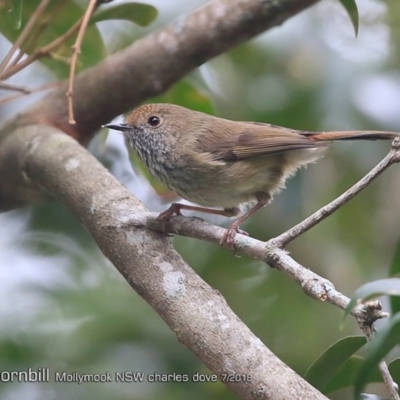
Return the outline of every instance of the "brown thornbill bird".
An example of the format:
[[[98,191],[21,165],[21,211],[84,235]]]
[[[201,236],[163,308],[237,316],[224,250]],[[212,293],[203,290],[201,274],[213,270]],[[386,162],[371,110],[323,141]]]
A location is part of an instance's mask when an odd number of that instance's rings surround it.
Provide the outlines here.
[[[383,139],[395,139],[400,133],[380,131],[359,131],[313,132],[294,130],[265,123],[233,121],[216,117],[171,104],[146,104],[135,109],[127,118],[125,123],[117,125],[110,124],[105,126],[111,129],[122,131],[129,146],[133,148],[152,175],[173,191],[183,198],[200,206],[196,206],[174,203],[158,216],[158,220],[169,220],[173,214],[180,215],[182,209],[191,210],[232,217],[240,213],[240,205],[250,203],[251,207],[234,221],[227,230],[221,242],[233,247],[235,236],[240,226],[245,220],[271,201],[273,195],[284,187],[286,179],[294,174],[299,167],[315,161],[322,156],[331,142],[336,140]]]

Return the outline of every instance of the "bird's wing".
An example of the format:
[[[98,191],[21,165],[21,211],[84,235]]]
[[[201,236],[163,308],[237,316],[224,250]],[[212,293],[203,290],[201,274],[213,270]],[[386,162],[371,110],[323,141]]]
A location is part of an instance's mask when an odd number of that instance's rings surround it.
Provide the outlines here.
[[[269,124],[246,122],[235,122],[234,124],[224,125],[223,129],[218,129],[218,134],[210,135],[203,135],[200,146],[202,151],[207,152],[212,154],[215,160],[228,161],[237,161],[252,157],[272,155],[299,149],[306,149],[322,147],[326,146],[326,143],[313,140],[308,134],[308,132],[301,132]]]

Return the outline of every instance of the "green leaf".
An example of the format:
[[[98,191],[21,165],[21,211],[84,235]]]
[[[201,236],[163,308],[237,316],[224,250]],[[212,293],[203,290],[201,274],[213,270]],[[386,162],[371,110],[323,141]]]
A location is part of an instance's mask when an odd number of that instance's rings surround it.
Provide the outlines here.
[[[12,26],[15,30],[19,30],[21,26],[22,5],[22,0],[11,0],[11,6],[12,7],[7,10],[6,11],[8,15],[10,22]]]
[[[400,296],[400,278],[389,278],[387,279],[382,279],[367,283],[363,285],[357,289],[347,307],[346,306],[344,317],[346,317],[356,305],[357,305],[372,298],[377,297],[384,295],[395,296]]]
[[[400,312],[388,320],[384,326],[368,344],[366,354],[365,361],[359,370],[355,382],[355,397],[357,398],[365,384],[369,382],[369,377],[374,368],[376,367],[380,360],[384,358],[394,347],[400,343]]]
[[[390,269],[389,276],[392,277],[396,276],[400,276],[400,241],[397,245],[397,249],[392,262]],[[392,313],[395,313],[400,312],[400,298],[398,297],[391,297],[390,300]]]
[[[400,240],[397,244],[396,252],[393,259],[390,269],[389,276],[399,276],[400,274]]]
[[[48,6],[29,36],[28,41],[23,45],[23,49],[26,54],[32,54],[38,47],[42,47],[50,43],[64,34],[84,15],[84,9],[72,0],[51,0]],[[86,30],[80,55],[79,54],[77,69],[78,72],[101,61],[106,55],[105,47],[101,36],[96,26],[91,24]],[[52,52],[51,57],[43,57],[38,60],[45,65],[55,74],[60,78],[68,77],[70,67],[69,60],[72,54],[71,46],[75,43],[77,33]],[[0,32],[10,41],[14,43],[20,33],[13,28],[8,19],[7,13],[0,12]],[[30,0],[24,2],[21,18],[21,26],[24,27],[39,4],[39,0]]]
[[[354,385],[358,372],[361,367],[364,363],[365,359],[357,355],[352,355],[339,369],[332,378],[328,385],[324,388],[324,394],[328,394]],[[397,359],[389,364],[389,371],[396,382],[400,381],[400,359]],[[378,368],[374,367],[369,375],[367,383],[373,383],[382,382],[383,380]]]
[[[137,24],[141,26],[146,26],[152,22],[157,16],[158,12],[156,8],[150,5],[139,3],[124,3],[126,4],[121,4],[101,10],[101,9],[92,16],[91,23],[94,23],[107,20],[120,19],[127,20]]]
[[[325,394],[331,393],[340,389],[346,388],[354,385],[354,382],[357,375],[357,372],[363,363],[365,358],[353,354],[339,369],[332,378],[328,385],[326,387],[324,391]],[[380,375],[378,370],[376,369],[374,375],[370,377],[370,382],[380,382],[382,379]]]
[[[328,348],[312,365],[305,374],[305,379],[316,388],[326,394],[325,390],[335,374],[344,363],[358,350],[365,345],[366,341],[365,337],[361,336],[351,336],[340,340]]]
[[[359,35],[358,34],[359,24],[359,17],[357,5],[355,1],[356,0],[339,0],[347,12],[349,16],[355,31],[355,36]]]
[[[396,382],[400,382],[400,358],[398,358],[389,363],[388,368],[389,366],[389,370],[392,376]]]
[[[356,375],[358,370],[364,361],[364,358],[356,355],[353,355],[347,359],[344,364],[340,367],[324,390],[324,394],[328,394],[341,389],[348,387],[353,386]],[[378,381],[379,379],[379,372],[378,374]]]
[[[353,386],[359,370],[364,363],[365,359],[357,355],[352,355],[338,370],[324,390],[324,394],[329,394],[338,390]],[[389,364],[389,371],[396,382],[400,382],[400,357]],[[374,367],[371,372],[366,383],[373,383],[382,382],[383,380],[378,368]]]
[[[214,114],[213,107],[209,96],[205,92],[198,88],[196,83],[193,79],[186,78],[174,85],[162,95],[153,98],[148,102],[155,103],[164,102],[183,106],[191,109],[209,114]]]

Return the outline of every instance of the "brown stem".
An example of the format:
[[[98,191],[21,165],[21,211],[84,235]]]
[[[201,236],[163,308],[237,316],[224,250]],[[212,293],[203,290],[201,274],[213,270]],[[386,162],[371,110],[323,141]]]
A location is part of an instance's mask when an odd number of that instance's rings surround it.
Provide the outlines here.
[[[4,80],[14,75],[18,72],[25,68],[37,60],[42,57],[47,56],[67,40],[74,34],[78,31],[82,21],[82,17],[65,33],[55,40],[47,45],[39,48],[35,50],[33,54],[29,56],[22,61],[16,65],[12,66],[5,71],[0,75],[0,79]]]
[[[6,83],[7,82],[0,82],[0,90],[6,90],[22,92],[23,94],[27,94],[31,93],[28,89],[24,88],[24,87]]]
[[[68,102],[68,106],[69,124],[75,124],[76,122],[74,118],[73,105],[73,89],[75,73],[78,57],[78,56],[81,51],[82,42],[88,25],[91,17],[98,3],[97,0],[91,0],[84,15],[77,37],[75,44],[72,47],[73,51],[70,70],[68,89],[66,94]]]
[[[28,90],[25,92],[12,95],[0,99],[0,105],[2,105],[7,104],[7,103],[30,94],[36,93],[38,92],[47,90],[52,89],[60,85],[60,81],[55,81],[57,82],[53,82],[46,84],[34,89]]]
[[[45,10],[50,0],[42,0],[39,5],[30,18],[28,22],[23,30],[8,52],[3,60],[0,65],[0,74],[5,70],[9,62],[18,48],[20,48]],[[1,78],[4,79],[6,78]]]

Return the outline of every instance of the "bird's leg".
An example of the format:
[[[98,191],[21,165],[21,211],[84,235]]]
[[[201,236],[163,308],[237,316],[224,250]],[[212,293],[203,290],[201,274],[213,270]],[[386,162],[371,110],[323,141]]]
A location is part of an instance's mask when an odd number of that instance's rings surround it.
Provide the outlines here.
[[[233,249],[235,248],[234,243],[234,239],[237,233],[245,234],[248,235],[247,232],[241,231],[239,228],[242,223],[270,201],[272,197],[268,194],[264,193],[257,194],[257,203],[250,209],[231,224],[224,235],[220,242],[220,246],[225,244],[229,246],[229,247]]]
[[[224,209],[225,210],[214,209],[197,206],[188,205],[179,203],[172,203],[170,207],[166,210],[164,212],[160,213],[157,219],[161,221],[167,221],[174,215],[182,215],[181,212],[182,209],[187,210],[202,212],[211,214],[225,216],[229,217],[234,216],[238,214],[239,210],[238,208]]]
[[[237,208],[223,209],[223,210],[207,208],[198,206],[194,206],[178,203],[172,203],[170,207],[158,215],[157,220],[163,223],[163,227],[162,229],[165,234],[167,233],[167,229],[166,224],[174,214],[177,215],[182,215],[181,211],[182,209],[201,212],[230,217],[237,215],[241,209]]]

